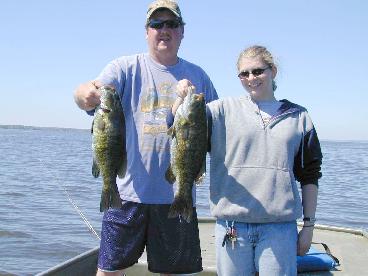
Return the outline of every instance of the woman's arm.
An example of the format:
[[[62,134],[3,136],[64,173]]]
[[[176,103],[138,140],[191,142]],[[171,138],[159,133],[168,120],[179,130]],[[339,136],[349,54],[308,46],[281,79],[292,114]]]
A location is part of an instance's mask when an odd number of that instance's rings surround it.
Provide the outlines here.
[[[302,229],[299,233],[298,238],[297,254],[301,256],[307,253],[311,245],[312,240],[313,236],[314,224],[317,202],[318,186],[314,184],[304,184],[302,187],[302,194],[303,216],[304,218],[308,218],[311,220],[305,221]]]
[[[302,229],[299,233],[297,251],[298,255],[304,255],[309,249],[312,242],[317,202],[318,188],[318,180],[322,175],[321,170],[322,158],[322,154],[318,137],[315,129],[313,126],[310,131],[306,133],[302,140],[298,153],[294,161],[294,173],[297,180],[301,183],[303,212],[304,219],[309,218],[310,220],[305,221]]]

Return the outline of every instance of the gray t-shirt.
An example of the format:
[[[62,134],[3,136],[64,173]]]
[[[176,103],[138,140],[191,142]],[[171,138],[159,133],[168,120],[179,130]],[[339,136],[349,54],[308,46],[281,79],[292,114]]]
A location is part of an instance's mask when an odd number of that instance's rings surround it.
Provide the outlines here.
[[[172,204],[175,188],[165,180],[165,174],[170,162],[170,138],[167,134],[166,116],[177,96],[176,91],[177,82],[182,79],[188,79],[195,85],[197,93],[205,93],[206,103],[218,98],[215,88],[206,73],[199,67],[180,58],[177,64],[172,66],[164,66],[154,61],[148,53],[129,56],[124,56],[114,60],[105,67],[97,79],[105,85],[113,85],[119,93],[125,115],[126,125],[127,160],[127,173],[123,179],[116,178],[121,198],[125,200],[150,204]]]

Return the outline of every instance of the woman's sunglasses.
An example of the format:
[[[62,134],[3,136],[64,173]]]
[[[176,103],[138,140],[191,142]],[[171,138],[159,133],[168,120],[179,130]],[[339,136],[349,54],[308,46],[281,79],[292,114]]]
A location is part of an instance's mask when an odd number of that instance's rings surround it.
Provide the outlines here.
[[[258,76],[264,73],[264,71],[270,68],[271,67],[268,67],[264,68],[260,68],[254,69],[250,71],[241,71],[238,75],[239,78],[242,79],[249,78],[250,74],[251,74],[256,77],[257,76]]]
[[[149,21],[147,25],[148,26],[151,28],[156,29],[162,29],[164,26],[164,24],[167,28],[172,29],[178,28],[181,24],[182,23],[177,20],[157,20],[153,19]]]

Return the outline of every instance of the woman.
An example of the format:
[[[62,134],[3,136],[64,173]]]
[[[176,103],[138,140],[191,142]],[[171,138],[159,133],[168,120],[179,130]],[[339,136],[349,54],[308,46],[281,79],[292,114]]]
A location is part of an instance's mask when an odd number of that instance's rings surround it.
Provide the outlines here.
[[[317,200],[318,180],[321,176],[320,167],[323,161],[318,138],[312,122],[305,108],[285,100],[277,100],[274,92],[276,88],[275,80],[277,68],[269,51],[263,46],[253,46],[246,49],[240,54],[237,65],[239,78],[248,95],[238,98],[227,98],[208,103],[211,166],[210,170],[210,200],[211,214],[217,218],[216,233],[217,270],[219,275],[254,275],[257,271],[261,275],[297,275],[296,256],[305,254],[311,245]],[[178,98],[183,98],[186,94],[187,87],[192,84],[187,80],[182,80],[178,85]],[[304,225],[298,235],[296,219],[303,215]],[[301,183],[302,201],[300,198],[296,181]],[[178,99],[172,109],[173,113],[182,100]]]

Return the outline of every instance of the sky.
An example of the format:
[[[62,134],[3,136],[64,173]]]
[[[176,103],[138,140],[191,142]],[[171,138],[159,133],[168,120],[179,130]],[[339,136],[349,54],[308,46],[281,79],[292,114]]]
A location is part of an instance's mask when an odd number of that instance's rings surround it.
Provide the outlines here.
[[[258,1],[236,0],[219,1],[201,0],[178,0],[186,26],[184,36],[179,52],[179,56],[202,67],[210,77],[220,97],[238,97],[246,93],[237,77],[236,64],[239,53],[245,48],[254,44],[266,46],[273,55],[278,68],[276,98],[289,100],[307,108],[321,140],[368,140],[368,80],[367,76],[368,54],[368,1],[360,0],[268,0]],[[129,1],[125,0],[43,0],[2,0],[0,6],[0,79],[2,86],[0,90],[1,102],[0,125],[22,125],[90,129],[92,118],[74,104],[73,93],[79,84],[95,78],[109,61],[123,55],[130,55],[147,51],[144,26],[146,11],[150,1],[144,0]]]

